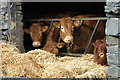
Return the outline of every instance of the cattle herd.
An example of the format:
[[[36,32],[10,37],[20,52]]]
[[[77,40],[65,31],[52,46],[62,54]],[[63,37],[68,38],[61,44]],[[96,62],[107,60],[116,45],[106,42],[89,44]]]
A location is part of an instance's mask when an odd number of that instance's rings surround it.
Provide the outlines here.
[[[51,28],[47,25],[44,25],[44,26],[39,23],[32,23],[30,27],[31,28],[25,28],[24,31],[25,33],[30,34],[32,41],[32,45],[33,47],[37,47],[41,46],[42,43],[43,45],[43,35],[44,37],[46,36],[42,33],[47,33],[49,29],[48,37],[47,35],[46,37],[45,44],[43,48],[40,49],[42,49],[50,52],[54,54],[59,54],[59,49],[63,49],[61,48],[65,47],[67,53],[73,52],[75,53],[80,52],[85,50],[86,46],[88,43],[88,41],[96,24],[97,21],[95,20],[84,20],[82,24],[80,22],[82,21],[78,20],[72,20],[72,18],[87,18],[94,17],[98,17],[101,15],[79,15],[81,16],[77,16],[70,18],[72,17],[64,17],[60,19],[60,21],[53,22]],[[89,54],[91,51],[94,55],[94,61],[95,61],[99,64],[104,65],[108,65],[107,62],[106,54],[107,52],[107,48],[108,44],[106,44],[105,39],[105,21],[100,21],[100,23],[95,34],[91,44],[88,50]],[[79,30],[79,34],[78,32],[76,39],[75,37],[78,30]],[[79,27],[80,24],[81,26],[81,28],[77,28]]]

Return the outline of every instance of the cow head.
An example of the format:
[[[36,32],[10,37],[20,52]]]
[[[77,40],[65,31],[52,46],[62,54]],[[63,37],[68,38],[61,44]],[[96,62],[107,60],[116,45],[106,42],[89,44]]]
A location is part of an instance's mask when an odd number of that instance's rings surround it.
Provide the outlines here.
[[[43,27],[39,25],[41,24],[37,23],[32,23],[31,27],[28,29],[24,29],[24,32],[30,34],[31,38],[33,42],[32,45],[33,47],[37,47],[41,46],[42,38],[42,33],[45,32],[48,28],[48,26],[43,26]]]
[[[72,18],[68,17],[64,18],[63,17],[60,21],[60,36],[65,43],[69,43],[68,44],[73,42],[73,25]]]
[[[94,61],[95,61],[100,64],[105,65],[107,65],[107,57],[106,56],[108,44],[106,44],[105,40],[96,40],[94,44],[93,42],[94,50],[93,52],[94,56]]]

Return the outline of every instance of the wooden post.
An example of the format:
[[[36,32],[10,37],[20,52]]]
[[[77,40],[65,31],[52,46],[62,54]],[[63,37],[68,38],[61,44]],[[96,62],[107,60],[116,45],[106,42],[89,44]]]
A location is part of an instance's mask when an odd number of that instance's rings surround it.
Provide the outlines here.
[[[21,10],[22,10],[21,5],[21,3],[19,2],[15,3],[14,2],[13,8],[11,10],[12,15],[13,17],[12,17],[14,22],[16,23],[15,32],[16,36],[15,37],[15,42],[19,50],[23,53],[25,50],[24,51],[23,40],[23,33],[24,35],[23,28],[23,22],[21,21],[23,18]],[[16,17],[14,17],[14,16],[15,16]]]

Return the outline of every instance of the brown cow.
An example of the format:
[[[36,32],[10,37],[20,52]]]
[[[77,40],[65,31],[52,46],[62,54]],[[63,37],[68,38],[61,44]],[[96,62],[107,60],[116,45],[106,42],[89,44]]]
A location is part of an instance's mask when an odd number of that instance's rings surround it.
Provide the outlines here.
[[[31,28],[26,29],[28,28],[24,29],[24,31],[25,33],[30,34],[32,41],[33,41],[32,44],[33,47],[37,47],[41,46],[42,40],[42,33],[46,31],[47,31],[48,27],[49,26],[43,26],[43,27],[39,25],[41,24],[38,23],[31,23],[33,24],[29,27]]]
[[[96,40],[94,44],[93,42],[94,50],[93,51],[94,57],[94,61],[98,63],[99,64],[104,65],[108,65],[107,61],[107,57],[106,56],[108,44],[107,45],[105,40]]]
[[[73,42],[73,25],[72,18],[68,17],[64,17],[66,18],[61,18],[60,21],[60,36],[62,39],[66,44],[67,52],[70,52],[71,47],[70,46]]]
[[[51,26],[51,30],[48,36],[47,37],[46,43],[44,47],[42,49],[54,54],[58,54],[58,48],[62,48],[64,45],[64,43],[57,43],[58,39],[59,32],[59,28],[57,27],[59,27],[59,23],[55,22],[54,21],[52,28]]]
[[[80,23],[80,21],[74,21],[73,23],[72,18],[68,17],[66,18],[62,18],[60,21],[60,36],[65,43],[69,44],[73,43],[73,41],[75,42],[74,43],[72,52],[79,52],[85,49],[89,39],[94,28],[96,23],[96,21],[94,21],[92,20],[93,21],[87,20],[83,21],[83,23],[80,29],[80,31],[75,41],[73,39],[73,37],[75,38],[76,31],[73,30],[73,27],[77,27]],[[95,41],[97,39],[101,39],[105,37],[105,21],[101,21],[97,30],[94,37],[93,41]],[[78,19],[78,17],[80,18],[84,18],[95,17],[98,15],[80,15],[82,16],[77,16]],[[89,52],[92,52],[93,48],[91,43],[89,50]],[[67,51],[70,51],[70,46],[67,46]]]

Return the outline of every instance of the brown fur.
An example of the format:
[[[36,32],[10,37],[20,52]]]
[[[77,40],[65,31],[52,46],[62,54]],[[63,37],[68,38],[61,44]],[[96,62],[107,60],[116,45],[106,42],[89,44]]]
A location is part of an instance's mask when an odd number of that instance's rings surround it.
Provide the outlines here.
[[[48,26],[43,26],[43,27],[39,25],[41,24],[37,23],[31,23],[33,24],[29,27],[31,28],[25,29],[24,28],[24,32],[31,35],[31,38],[33,42],[39,42],[41,45],[42,41],[42,33],[46,31],[48,28]],[[33,46],[33,45],[32,44],[32,46]],[[38,45],[38,47],[39,47],[39,46]]]
[[[93,52],[94,56],[94,61],[98,63],[99,64],[104,65],[108,65],[107,60],[106,54],[107,52],[107,48],[108,44],[106,44],[105,40],[96,40],[94,44],[93,42],[94,50]]]
[[[86,21],[83,21],[83,25],[81,27],[80,32],[77,37],[78,37],[75,42],[74,45],[75,45],[73,51],[76,52],[78,51],[76,50],[85,49],[88,43],[88,39],[89,40],[93,30],[95,26],[97,21],[95,20],[90,20],[92,21],[88,20],[84,20]],[[97,39],[103,39],[105,36],[105,21],[100,21],[100,24],[99,24],[95,34],[93,38],[93,42],[94,41]],[[99,15],[82,15],[80,16],[76,16],[79,18],[88,18],[95,17],[99,17]],[[92,52],[93,48],[91,43],[90,46],[88,50],[88,52]]]
[[[75,41],[73,39],[71,39],[71,43],[72,42],[74,41],[74,43],[73,50],[70,51],[75,52],[80,52],[80,51],[85,49],[88,43],[88,41],[96,24],[97,21],[93,20],[86,20],[84,21],[83,22],[83,23],[80,29],[80,31]],[[80,21],[76,20],[78,21],[72,21],[72,18],[68,17],[66,18],[62,18],[60,21],[60,25],[62,25],[64,27],[65,31],[65,33],[62,33],[60,30],[60,37],[62,37],[62,39],[65,43],[69,44],[68,43],[64,41],[65,36],[69,36],[68,35],[75,38],[76,35],[75,35],[78,30],[74,32],[74,30],[72,30],[73,26],[75,27],[73,28],[77,28],[80,23]],[[105,37],[105,21],[100,21],[100,23],[96,32],[94,36],[93,42],[94,41],[97,39],[101,39]],[[81,16],[76,16],[73,18],[87,18],[94,17],[98,17],[101,15],[79,15]],[[92,52],[93,48],[91,43],[90,46],[88,50],[88,52]],[[67,50],[71,49],[70,48],[70,46],[67,46]]]
[[[58,54],[58,50],[57,47],[63,47],[64,45],[64,43],[58,43],[56,42],[58,39],[59,30],[58,32],[56,28],[57,24],[56,26],[57,23],[53,23],[53,25],[49,34],[47,37],[46,43],[44,47],[42,49],[54,54]],[[56,39],[57,39],[57,40],[56,41]]]

